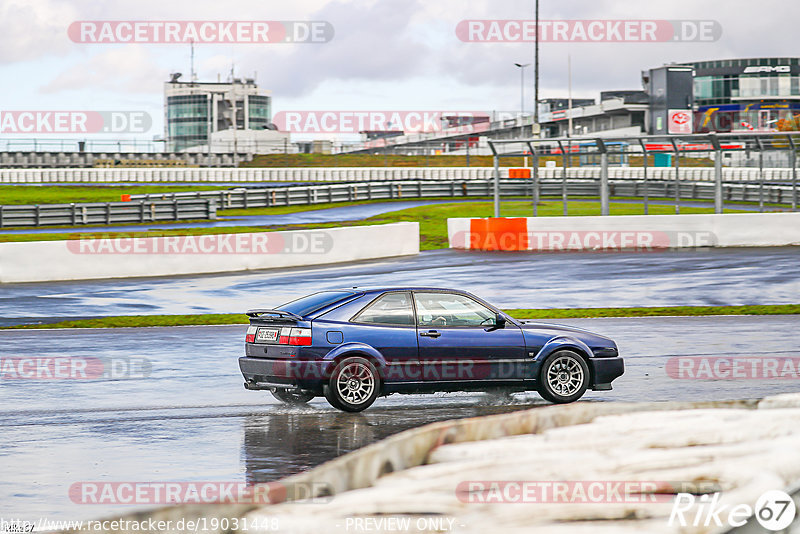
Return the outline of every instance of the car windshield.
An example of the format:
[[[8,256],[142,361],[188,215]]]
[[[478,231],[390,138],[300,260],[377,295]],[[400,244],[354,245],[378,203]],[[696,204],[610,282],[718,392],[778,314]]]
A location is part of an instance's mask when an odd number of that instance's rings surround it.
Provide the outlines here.
[[[354,294],[352,291],[321,291],[289,302],[278,307],[277,309],[293,313],[300,316],[306,315]]]

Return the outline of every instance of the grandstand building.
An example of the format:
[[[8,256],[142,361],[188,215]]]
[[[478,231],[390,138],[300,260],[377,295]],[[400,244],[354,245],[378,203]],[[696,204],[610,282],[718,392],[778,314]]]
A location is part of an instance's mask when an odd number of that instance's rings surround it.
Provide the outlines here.
[[[164,85],[164,119],[166,144],[169,150],[177,151],[201,145],[208,145],[214,133],[229,130],[266,130],[271,122],[271,93],[258,87],[254,80],[249,78],[243,79],[234,78],[229,82],[221,82],[213,83],[190,81],[185,82],[179,81],[180,74],[174,74],[171,80]]]

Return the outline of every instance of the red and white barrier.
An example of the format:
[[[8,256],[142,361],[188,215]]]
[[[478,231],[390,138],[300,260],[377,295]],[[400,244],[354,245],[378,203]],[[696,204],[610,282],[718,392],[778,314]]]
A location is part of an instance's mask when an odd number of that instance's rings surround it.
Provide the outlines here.
[[[744,213],[740,214],[703,214],[669,215],[541,217],[519,218],[448,218],[448,236],[450,248],[495,251],[599,251],[632,250],[644,251],[671,248],[778,246],[800,245],[800,213]]]

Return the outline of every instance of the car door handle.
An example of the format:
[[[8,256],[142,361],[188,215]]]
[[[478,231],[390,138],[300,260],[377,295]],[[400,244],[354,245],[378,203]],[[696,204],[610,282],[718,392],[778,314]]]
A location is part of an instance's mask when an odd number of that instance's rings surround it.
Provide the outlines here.
[[[420,336],[430,337],[433,338],[437,338],[441,336],[441,335],[442,334],[437,331],[433,330],[430,330],[426,332],[420,332]]]

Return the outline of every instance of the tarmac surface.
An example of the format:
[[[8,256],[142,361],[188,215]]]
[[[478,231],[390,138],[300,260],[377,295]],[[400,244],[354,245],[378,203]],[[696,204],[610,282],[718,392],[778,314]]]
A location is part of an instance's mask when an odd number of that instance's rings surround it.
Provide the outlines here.
[[[796,304],[800,295],[800,247],[730,248],[641,252],[556,252],[550,253],[482,252],[445,249],[423,252],[415,256],[317,267],[178,277],[13,284],[4,284],[0,293],[0,326],[99,316],[204,313],[241,313],[251,308],[275,306],[312,292],[328,288],[383,285],[424,285],[465,289],[503,308],[543,308],[708,305]]]
[[[536,393],[517,394],[510,399],[481,393],[382,397],[361,415],[337,412],[320,398],[301,408],[285,407],[265,392],[244,391],[236,360],[243,350],[244,326],[237,326],[25,331],[0,331],[0,358],[63,356],[106,359],[119,364],[115,379],[34,380],[2,379],[0,399],[5,407],[0,417],[4,438],[0,496],[5,516],[23,519],[96,519],[153,505],[79,504],[70,499],[69,490],[75,482],[184,482],[215,481],[243,483],[268,482],[306,469],[400,431],[434,421],[514,411],[546,405]],[[666,372],[666,363],[674,356],[717,356],[763,358],[800,358],[796,340],[800,317],[791,316],[711,317],[559,320],[615,338],[626,361],[626,373],[614,382],[614,391],[586,392],[586,402],[677,400],[696,401],[759,397],[800,390],[797,379],[675,379]],[[128,375],[124,372],[131,359],[149,364]]]

